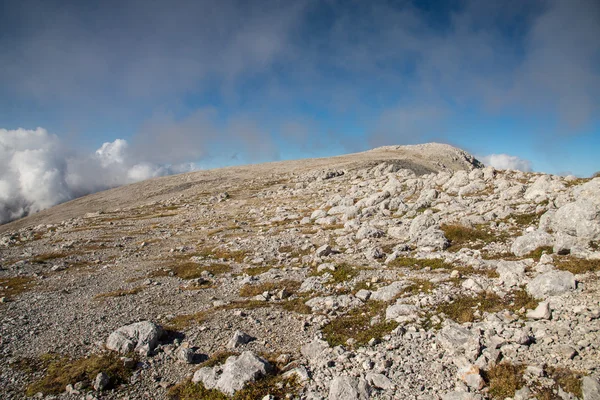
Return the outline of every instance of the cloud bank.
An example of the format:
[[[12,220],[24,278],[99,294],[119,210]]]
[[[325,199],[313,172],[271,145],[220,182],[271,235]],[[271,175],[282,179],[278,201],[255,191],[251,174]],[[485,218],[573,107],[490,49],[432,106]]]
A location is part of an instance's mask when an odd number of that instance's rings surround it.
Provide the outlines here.
[[[133,156],[126,141],[121,139],[105,143],[92,154],[85,154],[71,150],[54,135],[48,133],[45,129],[38,128],[34,130],[19,129],[15,130],[0,129],[0,223],[4,223],[86,194],[155,177],[192,170],[194,166],[190,164],[166,165],[146,162]]]
[[[502,169],[517,170],[525,172],[531,172],[532,170],[531,162],[527,160],[514,156],[506,154],[492,154],[482,157],[481,156],[481,161],[485,164],[493,167],[497,169]]]

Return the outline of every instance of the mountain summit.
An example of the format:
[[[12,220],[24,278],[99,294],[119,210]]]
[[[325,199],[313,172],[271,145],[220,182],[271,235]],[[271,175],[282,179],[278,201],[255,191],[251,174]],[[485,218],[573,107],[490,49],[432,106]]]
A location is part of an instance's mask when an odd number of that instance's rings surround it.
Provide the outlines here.
[[[389,146],[351,155],[224,168],[153,179],[76,199],[0,227],[0,386],[5,399],[38,398],[175,399],[317,399],[420,398],[424,399],[593,398],[599,392],[597,355],[600,348],[600,180],[487,168],[469,154],[451,146],[433,143],[413,146]]]

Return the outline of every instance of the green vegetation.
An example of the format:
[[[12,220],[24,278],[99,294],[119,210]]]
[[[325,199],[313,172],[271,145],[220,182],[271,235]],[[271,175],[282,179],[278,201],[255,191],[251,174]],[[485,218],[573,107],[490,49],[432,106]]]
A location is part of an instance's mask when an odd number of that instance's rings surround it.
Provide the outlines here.
[[[388,305],[387,303],[374,301],[369,301],[362,307],[351,310],[348,313],[333,320],[322,329],[325,338],[331,346],[343,345],[347,345],[348,339],[353,339],[358,346],[366,344],[372,338],[380,339],[399,325],[396,321],[385,321],[385,311]],[[371,324],[374,317],[380,317],[379,321]]]
[[[46,371],[44,377],[28,386],[26,390],[26,396],[32,396],[39,392],[46,395],[51,394],[58,394],[64,392],[66,385],[82,381],[94,382],[93,381],[98,373],[103,372],[110,378],[110,385],[113,387],[118,384],[127,382],[132,373],[136,363],[126,363],[121,360],[118,354],[111,352],[110,353],[94,354],[88,357],[77,359],[72,359],[66,356],[52,355],[45,355],[41,357],[41,363]]]

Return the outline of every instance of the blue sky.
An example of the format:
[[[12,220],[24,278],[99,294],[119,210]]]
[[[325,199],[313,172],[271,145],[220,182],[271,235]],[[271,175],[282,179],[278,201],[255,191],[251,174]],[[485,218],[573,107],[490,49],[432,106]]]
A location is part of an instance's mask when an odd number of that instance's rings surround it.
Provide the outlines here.
[[[506,153],[530,161],[534,170],[587,176],[600,169],[600,3],[596,0],[414,1],[177,1],[4,1],[0,19],[0,127],[7,130],[45,128],[68,147],[88,153],[120,137],[129,143],[128,157],[155,164],[196,163],[200,168],[302,157],[326,156],[363,150],[382,145],[438,141],[452,143],[478,156]]]

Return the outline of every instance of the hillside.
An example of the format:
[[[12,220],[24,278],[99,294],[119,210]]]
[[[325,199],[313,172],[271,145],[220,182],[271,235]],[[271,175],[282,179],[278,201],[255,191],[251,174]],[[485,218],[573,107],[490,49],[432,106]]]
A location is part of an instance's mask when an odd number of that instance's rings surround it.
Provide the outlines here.
[[[598,398],[600,330],[600,179],[582,179],[486,168],[468,153],[445,144],[390,146],[344,156],[225,168],[154,179],[80,198],[0,227],[0,389],[4,398],[117,399],[219,399],[226,398],[377,399]]]

